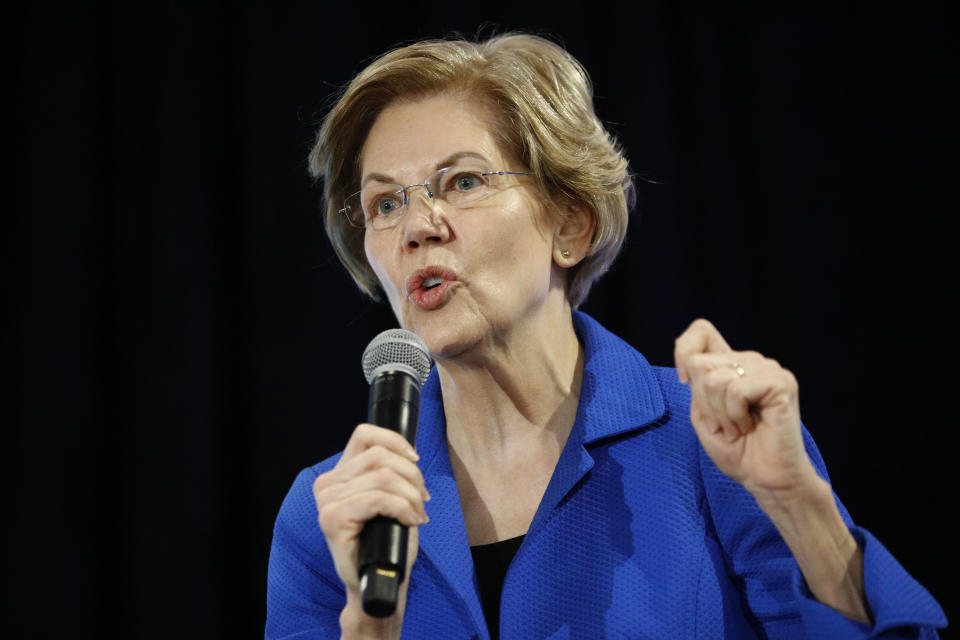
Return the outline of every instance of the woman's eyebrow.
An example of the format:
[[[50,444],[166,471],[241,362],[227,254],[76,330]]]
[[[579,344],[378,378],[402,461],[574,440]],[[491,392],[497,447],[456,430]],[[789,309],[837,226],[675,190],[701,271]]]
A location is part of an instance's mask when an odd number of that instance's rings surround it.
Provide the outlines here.
[[[460,151],[449,156],[440,162],[438,162],[435,168],[437,170],[454,165],[456,163],[460,160],[467,157],[479,159],[489,163],[488,158],[479,152],[469,151]]]
[[[399,184],[395,179],[388,175],[377,173],[372,173],[365,176],[362,180],[360,186],[361,190],[369,181],[374,181],[391,184]]]
[[[452,166],[464,158],[473,158],[481,160],[489,164],[489,159],[481,153],[473,151],[460,151],[449,156],[436,164],[435,169],[436,170]],[[360,185],[361,190],[368,182],[373,181],[390,184],[400,184],[397,180],[391,176],[375,172],[364,176]]]

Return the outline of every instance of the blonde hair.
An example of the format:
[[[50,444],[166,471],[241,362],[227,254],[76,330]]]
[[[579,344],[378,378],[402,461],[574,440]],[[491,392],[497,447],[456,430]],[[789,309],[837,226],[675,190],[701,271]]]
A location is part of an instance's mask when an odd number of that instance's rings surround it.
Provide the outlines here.
[[[567,209],[556,204],[586,205],[597,222],[587,256],[567,274],[566,295],[573,308],[583,302],[595,280],[610,267],[625,239],[629,209],[633,206],[633,185],[626,159],[614,137],[604,127],[594,113],[591,82],[584,68],[563,48],[543,38],[524,34],[503,34],[478,43],[461,40],[429,40],[394,49],[372,62],[351,81],[324,120],[309,158],[310,174],[324,179],[325,228],[337,255],[362,290],[376,299],[379,283],[365,257],[363,231],[350,225],[339,212],[345,197],[357,190],[361,174],[360,155],[368,133],[379,114],[392,103],[423,98],[441,93],[462,93],[479,98],[491,108],[498,125],[495,132],[503,150],[524,164],[537,178],[549,215],[562,216]]]

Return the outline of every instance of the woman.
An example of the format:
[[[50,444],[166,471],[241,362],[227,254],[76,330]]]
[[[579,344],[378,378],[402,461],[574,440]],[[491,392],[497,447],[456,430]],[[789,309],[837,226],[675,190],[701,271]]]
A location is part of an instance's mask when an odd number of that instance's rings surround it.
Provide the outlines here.
[[[374,297],[382,290],[401,325],[422,337],[437,363],[422,392],[417,452],[396,434],[372,425],[358,425],[342,453],[301,473],[280,510],[270,560],[267,636],[502,638],[863,637],[888,631],[932,638],[945,622],[941,609],[868,532],[855,527],[831,491],[818,451],[800,424],[796,381],[788,371],[757,353],[733,351],[710,323],[699,319],[675,343],[676,370],[652,367],[637,353],[576,308],[613,260],[625,236],[631,185],[626,159],[594,114],[588,76],[574,59],[548,40],[509,34],[482,43],[425,41],[390,52],[359,73],[325,120],[311,158],[313,172],[324,177],[327,229],[337,253],[360,287]],[[394,617],[368,618],[360,607],[356,559],[358,534],[366,521],[382,513],[410,527],[408,570]]]

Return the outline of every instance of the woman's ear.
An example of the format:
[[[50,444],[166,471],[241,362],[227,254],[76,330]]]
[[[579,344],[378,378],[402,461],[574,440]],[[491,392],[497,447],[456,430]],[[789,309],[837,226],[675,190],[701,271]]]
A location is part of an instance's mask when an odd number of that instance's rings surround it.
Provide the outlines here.
[[[586,204],[578,203],[564,205],[564,218],[560,223],[554,235],[554,246],[553,251],[555,263],[561,267],[568,268],[575,266],[588,254],[596,226],[596,220],[592,210]]]

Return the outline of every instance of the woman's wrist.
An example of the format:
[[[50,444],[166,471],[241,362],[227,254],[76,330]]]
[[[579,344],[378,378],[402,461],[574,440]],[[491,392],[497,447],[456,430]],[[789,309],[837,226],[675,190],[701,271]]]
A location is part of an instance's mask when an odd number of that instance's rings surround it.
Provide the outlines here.
[[[830,484],[815,474],[809,477],[792,490],[753,493],[759,505],[771,520],[791,551],[812,594],[818,601],[859,622],[869,622],[870,616],[863,581],[863,554],[839,512]]]
[[[807,460],[805,464],[799,464],[790,474],[784,474],[777,487],[758,487],[745,483],[744,487],[749,491],[763,511],[774,521],[781,520],[788,521],[794,518],[796,514],[808,514],[811,510],[827,512],[835,505],[830,485],[818,475],[816,469]]]

